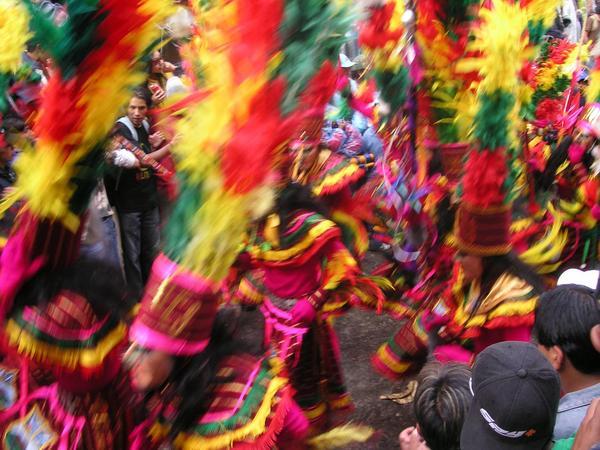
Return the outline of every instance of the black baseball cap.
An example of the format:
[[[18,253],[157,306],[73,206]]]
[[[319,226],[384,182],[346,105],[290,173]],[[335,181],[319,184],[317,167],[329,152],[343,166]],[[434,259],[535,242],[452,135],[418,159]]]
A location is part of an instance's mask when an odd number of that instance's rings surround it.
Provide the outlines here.
[[[478,355],[472,370],[471,387],[474,397],[461,433],[461,450],[500,450],[504,449],[543,450],[551,439],[555,423],[560,393],[560,381],[557,373],[546,359],[532,343],[507,341],[492,345]]]

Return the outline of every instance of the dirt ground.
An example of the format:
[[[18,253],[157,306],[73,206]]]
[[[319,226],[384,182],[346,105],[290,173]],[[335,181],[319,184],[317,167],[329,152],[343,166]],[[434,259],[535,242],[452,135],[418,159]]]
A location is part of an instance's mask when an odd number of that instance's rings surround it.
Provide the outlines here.
[[[342,353],[342,360],[347,386],[353,398],[356,408],[348,420],[353,422],[370,426],[377,431],[376,436],[368,443],[349,446],[348,450],[379,450],[398,449],[398,434],[403,428],[412,424],[411,405],[400,405],[389,400],[381,400],[380,395],[388,395],[403,390],[409,380],[403,380],[399,382],[392,382],[378,375],[371,367],[370,358],[377,348],[397,329],[398,323],[386,316],[381,316],[354,309],[338,320],[335,325],[340,341]],[[245,350],[255,353],[260,352],[263,325],[261,312],[257,311],[242,313],[240,334],[244,337]]]
[[[408,379],[397,382],[390,381],[382,377],[374,371],[370,363],[370,358],[380,345],[384,342],[398,329],[399,323],[385,315],[378,316],[374,313],[357,310],[352,310],[339,319],[335,325],[340,341],[342,353],[342,361],[347,386],[354,400],[356,410],[348,419],[353,422],[367,425],[377,430],[377,434],[371,442],[349,446],[348,450],[379,450],[398,449],[398,435],[403,428],[412,425],[413,420],[411,411],[412,405],[400,405],[389,400],[381,400],[380,396],[402,391],[410,380]],[[258,352],[260,348],[263,328],[262,317],[260,311],[242,312],[240,334],[249,351]]]

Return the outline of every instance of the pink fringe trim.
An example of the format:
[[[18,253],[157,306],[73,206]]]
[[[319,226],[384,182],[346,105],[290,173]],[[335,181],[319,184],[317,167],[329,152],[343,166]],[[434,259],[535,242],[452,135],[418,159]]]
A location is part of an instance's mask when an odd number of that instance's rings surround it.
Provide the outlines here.
[[[146,348],[166,352],[170,354],[191,356],[203,351],[209,343],[209,338],[199,342],[192,342],[167,336],[150,328],[139,322],[134,322],[130,329],[130,339],[139,345]]]

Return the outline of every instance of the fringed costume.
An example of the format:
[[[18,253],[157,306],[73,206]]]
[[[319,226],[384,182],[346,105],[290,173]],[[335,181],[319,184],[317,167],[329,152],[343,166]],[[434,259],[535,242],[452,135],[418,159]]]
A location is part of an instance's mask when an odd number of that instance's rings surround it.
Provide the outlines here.
[[[338,341],[332,326],[332,319],[350,306],[350,295],[344,291],[344,285],[352,285],[358,273],[356,262],[341,240],[341,231],[335,223],[312,211],[300,210],[294,213],[285,229],[281,229],[279,216],[273,214],[259,227],[255,241],[248,248],[253,266],[259,268],[263,276],[263,283],[269,295],[262,307],[266,325],[266,341],[274,344],[286,362],[296,394],[296,399],[313,424],[321,424],[327,415],[327,411],[348,408],[352,405],[342,379]],[[290,311],[296,304],[297,299],[307,302],[316,310],[315,320],[305,324],[294,324]]]
[[[251,449],[271,449],[287,440],[302,440],[307,427],[305,419],[293,400],[291,388],[286,378],[280,375],[280,364],[276,359],[258,358],[245,354],[234,353],[219,359],[213,380],[209,384],[210,392],[204,412],[199,414],[195,423],[173,436],[171,432],[172,425],[180,411],[182,399],[173,386],[188,375],[179,372],[173,383],[165,385],[149,402],[149,418],[140,425],[131,437],[134,449],[159,448],[168,441],[177,449]],[[179,358],[192,358],[208,347],[220,299],[211,283],[189,272],[161,255],[155,262],[140,310],[131,329],[131,339],[134,345],[150,350],[157,350]]]
[[[16,24],[25,20],[30,30],[17,37],[41,45],[52,57],[55,70],[42,94],[33,129],[36,139],[35,148],[24,148],[16,167],[18,177],[11,194],[3,199],[2,212],[19,202],[23,204],[0,257],[0,312],[3,322],[3,364],[7,365],[2,383],[6,398],[0,416],[0,426],[3,448],[60,449],[128,449],[134,414],[127,377],[120,370],[120,359],[128,332],[118,310],[125,307],[124,287],[114,282],[115,277],[101,278],[111,271],[99,262],[89,264],[78,259],[82,231],[91,194],[103,167],[103,146],[118,110],[128,98],[128,91],[143,75],[131,62],[141,57],[157,36],[157,25],[168,13],[168,2],[149,0],[138,2],[116,2],[101,0],[90,2],[69,1],[69,17],[63,26],[56,26],[34,2],[21,2],[20,9],[10,12]]]

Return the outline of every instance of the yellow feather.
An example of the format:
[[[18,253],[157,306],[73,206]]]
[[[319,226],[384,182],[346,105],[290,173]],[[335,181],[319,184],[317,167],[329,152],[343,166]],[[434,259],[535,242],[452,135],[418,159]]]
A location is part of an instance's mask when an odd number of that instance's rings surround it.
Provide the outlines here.
[[[317,436],[309,440],[308,443],[310,447],[316,450],[324,450],[340,448],[344,448],[350,444],[355,443],[363,443],[368,441],[374,434],[374,430],[368,426],[360,425],[353,425],[352,423],[337,427],[326,433]]]
[[[589,85],[586,91],[586,97],[591,101],[596,101],[600,100],[600,69],[594,69],[591,73],[589,79]]]
[[[546,28],[551,26],[556,16],[556,9],[561,5],[562,1],[560,0],[531,0],[526,7],[526,11],[530,20],[541,20]]]
[[[21,58],[31,34],[28,27],[29,23],[29,17],[26,9],[20,1],[12,0],[0,0],[0,72],[15,72],[21,64]]]
[[[499,90],[513,92],[519,84],[518,74],[524,61],[532,55],[533,49],[528,47],[528,41],[526,32],[528,20],[526,12],[520,8],[518,4],[513,4],[500,0],[494,0],[492,9],[485,8],[480,10],[481,27],[474,31],[475,40],[469,45],[470,50],[481,53],[481,57],[474,59],[470,57],[457,63],[457,72],[469,72],[477,70],[483,78],[479,88],[483,92],[489,93]]]

